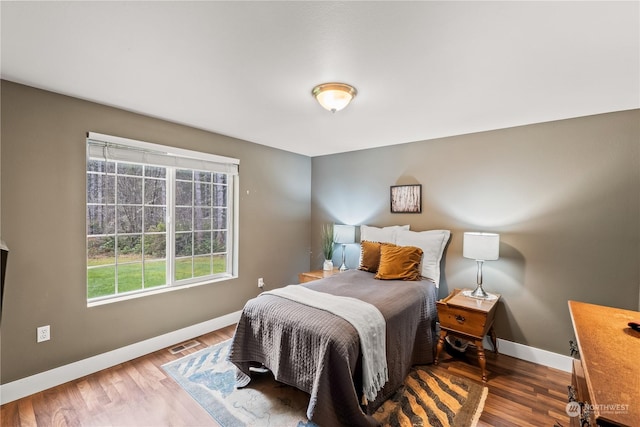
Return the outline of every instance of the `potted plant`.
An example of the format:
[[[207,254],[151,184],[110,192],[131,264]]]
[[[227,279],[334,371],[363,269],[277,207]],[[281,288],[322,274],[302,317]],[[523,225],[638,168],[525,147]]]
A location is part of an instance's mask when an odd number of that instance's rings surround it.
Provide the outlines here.
[[[324,257],[323,270],[328,271],[333,270],[333,264],[332,260],[334,247],[334,236],[333,223],[323,224],[322,229],[321,238],[321,242],[322,250]]]

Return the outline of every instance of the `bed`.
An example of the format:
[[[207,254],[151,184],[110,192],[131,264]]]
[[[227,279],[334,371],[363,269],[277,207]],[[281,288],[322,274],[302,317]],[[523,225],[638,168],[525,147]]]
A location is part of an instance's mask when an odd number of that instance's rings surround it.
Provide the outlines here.
[[[402,234],[410,239],[401,239],[396,228],[392,234],[384,237],[385,242],[363,241],[360,269],[346,271],[336,275],[300,285],[314,291],[361,300],[376,307],[382,315],[386,324],[386,357],[388,380],[373,400],[363,401],[362,351],[358,331],[348,321],[325,310],[310,306],[276,295],[265,293],[248,301],[243,310],[234,335],[229,359],[237,366],[236,386],[242,387],[250,383],[253,365],[263,365],[272,372],[276,380],[307,392],[310,396],[306,417],[320,426],[372,426],[377,424],[371,414],[397,390],[413,365],[433,363],[436,340],[436,318],[437,285],[439,281],[440,258],[449,237],[448,231],[438,230],[438,236],[434,239],[434,232],[410,232],[405,229]],[[368,262],[370,251],[364,249],[377,245],[379,251],[399,251],[404,258],[406,250],[413,251],[413,269],[419,271],[414,281],[380,277],[387,256],[381,255],[373,273]],[[375,234],[362,230],[362,238],[384,240]],[[432,253],[428,251],[437,243],[437,249]],[[423,243],[428,236],[429,245]],[[421,255],[416,261],[416,252]]]

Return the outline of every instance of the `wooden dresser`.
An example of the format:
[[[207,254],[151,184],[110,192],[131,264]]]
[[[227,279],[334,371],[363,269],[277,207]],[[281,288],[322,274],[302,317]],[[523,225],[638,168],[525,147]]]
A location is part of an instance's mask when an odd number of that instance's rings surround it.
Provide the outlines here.
[[[580,414],[570,418],[571,425],[580,426],[640,426],[640,333],[628,327],[628,321],[640,319],[640,312],[596,305],[573,301],[568,302],[577,343],[578,359],[574,359],[572,387],[569,392],[569,400],[580,403]]]

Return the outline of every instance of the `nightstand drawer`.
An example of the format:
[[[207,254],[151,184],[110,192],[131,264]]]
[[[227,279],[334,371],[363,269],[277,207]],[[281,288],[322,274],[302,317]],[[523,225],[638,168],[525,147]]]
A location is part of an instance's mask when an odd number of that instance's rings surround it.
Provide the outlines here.
[[[478,312],[443,304],[438,307],[439,308],[438,312],[440,327],[454,330],[461,333],[477,337],[483,337],[487,319],[486,313]]]

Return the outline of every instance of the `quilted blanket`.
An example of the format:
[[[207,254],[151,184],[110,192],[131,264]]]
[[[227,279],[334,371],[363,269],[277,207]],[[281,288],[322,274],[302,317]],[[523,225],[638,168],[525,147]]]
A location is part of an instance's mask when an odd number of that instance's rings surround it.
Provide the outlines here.
[[[277,380],[298,388],[310,394],[307,417],[321,426],[373,426],[377,424],[371,414],[399,387],[413,365],[433,362],[436,339],[435,333],[437,289],[431,281],[387,281],[375,280],[372,273],[350,270],[331,277],[299,285],[318,291],[360,299],[377,307],[386,320],[387,360],[389,379],[374,401],[362,406],[362,373],[360,341],[357,332],[349,322],[326,311],[273,295],[264,295],[248,301],[244,308],[233,339],[229,359],[238,367],[236,384],[240,387],[248,385],[251,378],[250,366],[256,363],[263,364],[270,369]]]
[[[366,399],[371,401],[375,399],[378,392],[388,380],[388,375],[386,359],[386,322],[379,310],[374,306],[355,298],[334,295],[323,292],[315,291],[303,286],[291,285],[266,292],[260,295],[275,295],[332,313],[348,321],[357,331],[360,341],[361,357],[363,369],[363,393]]]

